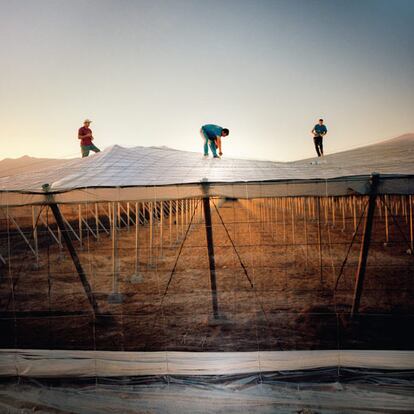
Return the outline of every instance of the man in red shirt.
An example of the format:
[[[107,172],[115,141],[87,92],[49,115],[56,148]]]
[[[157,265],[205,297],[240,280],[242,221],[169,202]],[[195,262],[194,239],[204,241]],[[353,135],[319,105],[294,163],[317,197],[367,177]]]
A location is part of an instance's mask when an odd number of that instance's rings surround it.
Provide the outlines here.
[[[94,138],[93,138],[91,129],[89,127],[91,122],[88,118],[84,122],[84,126],[79,129],[78,134],[78,139],[81,140],[80,142],[82,157],[86,157],[88,156],[90,151],[99,152],[100,152],[100,149],[95,146],[92,142]]]

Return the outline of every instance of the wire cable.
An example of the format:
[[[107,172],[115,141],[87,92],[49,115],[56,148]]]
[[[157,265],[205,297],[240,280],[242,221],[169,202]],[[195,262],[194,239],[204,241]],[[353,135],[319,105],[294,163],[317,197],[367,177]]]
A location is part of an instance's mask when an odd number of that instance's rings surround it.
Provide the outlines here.
[[[243,262],[239,253],[237,250],[235,245],[223,220],[221,215],[216,205],[212,199],[212,202],[215,208],[217,213],[229,239],[236,254],[238,258],[239,262],[250,285],[255,295],[257,302],[259,305],[267,323],[270,325],[270,322],[264,309],[263,305],[259,299],[254,285],[247,271],[247,269]]]

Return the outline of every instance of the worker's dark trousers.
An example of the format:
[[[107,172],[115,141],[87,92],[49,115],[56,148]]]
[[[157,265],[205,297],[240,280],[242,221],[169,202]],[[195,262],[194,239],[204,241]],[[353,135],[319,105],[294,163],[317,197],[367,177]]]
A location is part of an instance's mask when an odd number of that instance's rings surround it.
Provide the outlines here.
[[[319,158],[322,154],[323,156],[323,137],[321,136],[315,136],[314,138],[314,142],[315,148],[318,156]]]

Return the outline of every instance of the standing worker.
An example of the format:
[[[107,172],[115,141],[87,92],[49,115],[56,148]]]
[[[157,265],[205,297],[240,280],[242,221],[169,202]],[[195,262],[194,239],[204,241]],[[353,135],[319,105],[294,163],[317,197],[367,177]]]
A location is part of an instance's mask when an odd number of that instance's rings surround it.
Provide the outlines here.
[[[323,123],[323,119],[319,119],[319,123],[315,125],[312,131],[310,132],[314,134],[314,143],[315,147],[318,157],[323,156],[323,136],[327,134],[327,129],[325,125]]]
[[[84,122],[83,127],[80,128],[78,132],[78,138],[80,141],[81,150],[82,158],[88,156],[90,151],[94,151],[95,153],[100,152],[100,149],[95,146],[92,142],[94,138],[93,137],[91,129],[89,127],[91,122],[88,118]]]
[[[204,156],[208,158],[208,147],[210,146],[211,151],[214,157],[214,158],[218,158],[223,155],[222,148],[221,137],[225,137],[229,135],[229,131],[227,128],[223,128],[219,126],[211,124],[208,124],[201,127],[200,133],[204,141]],[[217,147],[219,151],[219,155],[217,155]]]

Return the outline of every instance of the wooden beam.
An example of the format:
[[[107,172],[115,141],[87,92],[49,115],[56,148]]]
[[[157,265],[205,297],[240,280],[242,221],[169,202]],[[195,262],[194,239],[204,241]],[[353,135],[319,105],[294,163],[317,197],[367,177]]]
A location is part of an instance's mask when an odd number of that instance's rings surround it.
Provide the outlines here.
[[[216,271],[215,266],[215,262],[214,247],[212,225],[210,203],[210,198],[206,196],[203,200],[204,213],[207,244],[209,262],[210,276],[211,287],[212,297],[212,303],[213,313],[214,319],[219,319],[219,315],[217,295]]]
[[[58,226],[61,231],[64,241],[67,247],[78,274],[95,316],[99,313],[99,309],[91,288],[76,251],[69,236],[68,232],[66,228],[59,208],[56,203],[52,203],[50,206],[55,219]]]
[[[363,285],[371,238],[373,220],[375,211],[377,191],[379,180],[379,174],[373,173],[371,176],[371,186],[368,204],[368,211],[365,218],[362,241],[359,260],[356,276],[353,304],[351,312],[351,317],[358,313],[362,293]]]

